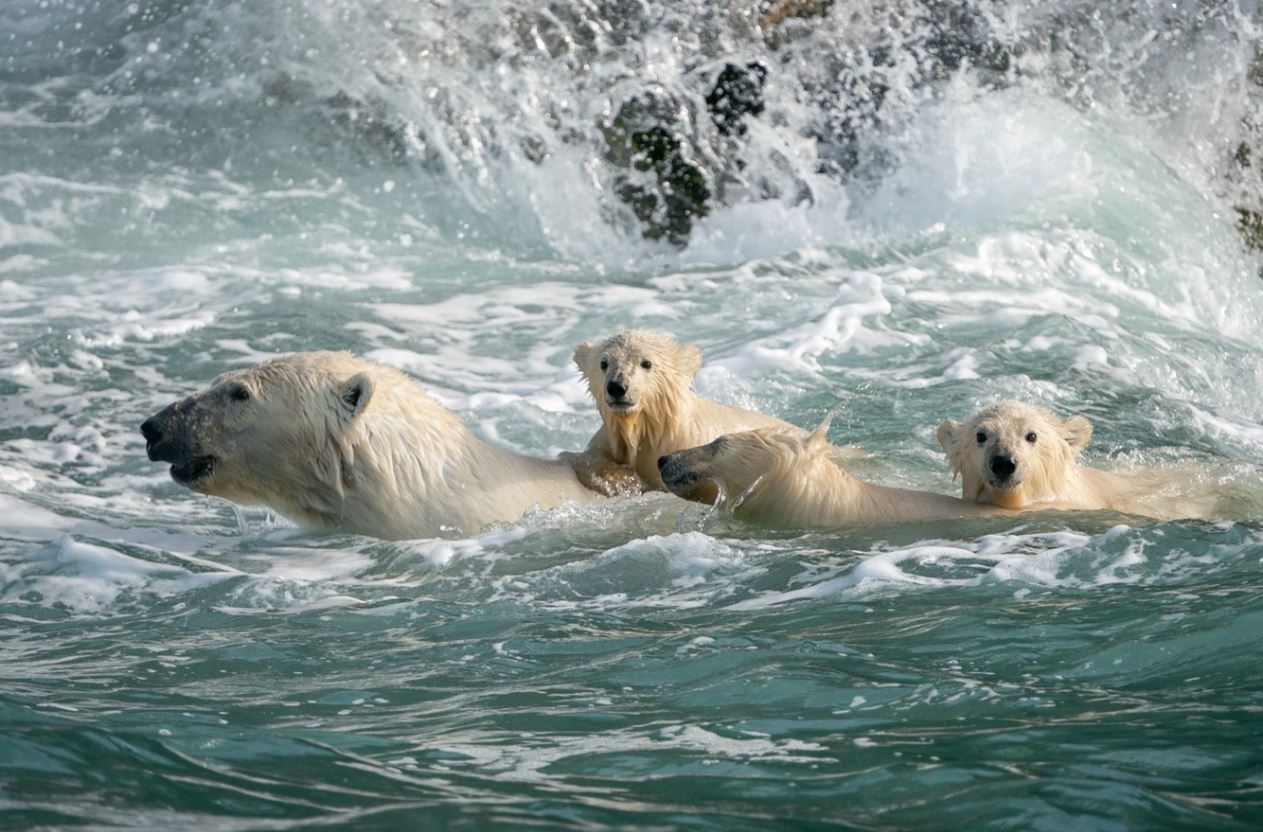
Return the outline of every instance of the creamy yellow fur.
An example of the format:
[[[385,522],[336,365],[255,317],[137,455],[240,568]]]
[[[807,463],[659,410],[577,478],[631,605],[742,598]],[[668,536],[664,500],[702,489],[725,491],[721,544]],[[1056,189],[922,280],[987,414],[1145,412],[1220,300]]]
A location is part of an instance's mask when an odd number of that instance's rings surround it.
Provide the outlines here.
[[[514,520],[533,508],[549,508],[567,501],[588,502],[599,498],[579,483],[570,467],[498,449],[478,439],[456,416],[440,406],[412,379],[394,368],[363,361],[346,353],[310,352],[270,359],[252,368],[223,374],[206,390],[176,405],[190,422],[197,453],[216,457],[210,475],[190,486],[202,492],[240,502],[265,504],[294,521],[310,526],[395,539],[443,535],[467,535],[490,523]],[[238,401],[226,392],[244,387],[250,398]]]
[[[837,464],[837,449],[826,439],[827,423],[813,433],[767,428],[726,435],[704,446],[684,450],[669,455],[661,471],[669,489],[679,496],[701,502],[717,502],[736,518],[777,527],[834,527],[863,524],[883,524],[1007,513],[1001,510],[938,494],[879,486],[857,479]]]
[[[1162,483],[1150,476],[1127,476],[1079,465],[1078,456],[1093,434],[1090,422],[1081,416],[1060,417],[1043,408],[1012,400],[1002,401],[978,411],[965,422],[947,420],[940,424],[936,433],[955,475],[961,476],[963,498],[1017,510],[1034,508],[1045,509],[1110,510],[1159,517],[1171,515],[1143,498],[1158,489]],[[1009,456],[1015,463],[1014,482],[997,484],[988,469],[990,457],[997,452]]]
[[[681,345],[665,334],[643,330],[629,330],[618,333],[598,343],[580,343],[573,356],[588,385],[604,422],[583,453],[563,455],[586,485],[608,495],[665,489],[657,469],[657,458],[669,452],[705,443],[725,433],[767,426],[799,431],[781,420],[707,399],[693,390],[693,381],[701,361],[700,350],[694,345]],[[606,387],[612,379],[625,383],[632,406],[620,409],[611,404]]]

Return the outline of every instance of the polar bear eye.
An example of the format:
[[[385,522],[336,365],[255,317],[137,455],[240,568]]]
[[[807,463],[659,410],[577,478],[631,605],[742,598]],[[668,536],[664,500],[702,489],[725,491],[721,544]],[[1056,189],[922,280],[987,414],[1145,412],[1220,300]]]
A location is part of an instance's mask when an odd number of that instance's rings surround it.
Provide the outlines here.
[[[230,398],[235,401],[245,401],[251,399],[251,394],[248,388],[243,384],[238,383],[233,385],[230,391]]]
[[[978,431],[976,435],[976,439],[979,444],[985,444],[987,437],[985,431]]]
[[[1025,437],[1026,441],[1030,443],[1035,443],[1037,439],[1037,434],[1033,431],[1027,433]]]
[[[607,360],[602,359],[600,363],[600,369],[603,371],[608,370],[609,365]]]
[[[646,370],[650,370],[652,367],[652,363],[649,359],[644,359],[641,363],[641,367]]]

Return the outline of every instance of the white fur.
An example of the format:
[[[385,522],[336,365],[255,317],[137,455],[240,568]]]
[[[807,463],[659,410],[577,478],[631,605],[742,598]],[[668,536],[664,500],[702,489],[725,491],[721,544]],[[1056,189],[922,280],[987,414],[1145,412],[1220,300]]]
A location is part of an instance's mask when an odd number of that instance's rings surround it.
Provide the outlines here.
[[[573,358],[585,379],[604,422],[583,453],[566,455],[584,484],[606,493],[634,493],[642,489],[665,490],[657,468],[658,458],[670,452],[703,444],[725,433],[770,426],[796,432],[800,430],[776,418],[724,404],[702,397],[693,388],[693,380],[702,360],[697,346],[679,344],[665,334],[644,330],[624,330],[598,343],[580,343]],[[625,382],[636,404],[627,410],[616,409],[607,401],[606,384],[615,377]]]
[[[470,534],[491,523],[513,521],[532,509],[547,509],[568,501],[589,502],[599,498],[580,484],[569,466],[524,456],[486,444],[403,372],[342,353],[314,352],[278,357],[246,370],[223,374],[202,396],[208,408],[218,387],[244,383],[254,394],[237,412],[226,412],[228,405],[216,406],[202,426],[199,438],[203,451],[217,456],[212,475],[195,489],[244,503],[261,503],[304,525],[393,539]]]
[[[723,436],[708,445],[671,454],[664,469],[669,488],[679,496],[703,502],[717,502],[737,519],[781,527],[837,527],[862,524],[882,524],[1008,513],[943,495],[879,486],[855,478],[837,464],[837,449],[827,441],[827,423],[811,434],[766,428]],[[692,474],[696,484],[676,486],[674,479]]]
[[[1091,422],[1080,416],[1060,417],[1043,408],[1016,401],[1002,401],[978,411],[963,423],[948,419],[939,425],[936,436],[948,457],[953,473],[961,477],[964,499],[1016,509],[1111,510],[1157,517],[1170,515],[1143,498],[1160,488],[1161,482],[1152,476],[1127,476],[1079,465],[1078,456],[1093,434]],[[989,482],[989,455],[999,452],[1014,459],[1021,481],[1005,488]]]

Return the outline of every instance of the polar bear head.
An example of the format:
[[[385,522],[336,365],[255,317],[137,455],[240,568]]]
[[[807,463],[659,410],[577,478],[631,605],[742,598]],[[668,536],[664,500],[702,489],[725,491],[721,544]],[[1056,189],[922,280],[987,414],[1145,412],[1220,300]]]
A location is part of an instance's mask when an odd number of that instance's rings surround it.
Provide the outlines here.
[[[747,519],[770,517],[783,521],[794,515],[794,505],[809,506],[817,495],[811,494],[826,478],[819,475],[824,470],[833,478],[846,476],[828,457],[832,446],[827,439],[828,421],[811,434],[778,427],[763,428],[724,435],[705,445],[666,454],[658,460],[659,471],[667,490],[685,499],[721,506]]]
[[[615,334],[597,343],[583,342],[575,349],[574,358],[604,419],[645,415],[661,417],[671,412],[682,394],[690,389],[701,360],[700,351],[696,346],[679,344],[667,335],[645,330],[627,330]]]
[[[383,381],[413,387],[403,374],[394,369],[361,361],[346,353],[310,352],[270,359],[251,368],[226,372],[215,379],[207,389],[175,402],[145,421],[141,427],[150,460],[170,463],[170,475],[178,483],[198,492],[248,504],[265,504],[292,519],[314,525],[332,525],[345,507],[345,498],[367,460],[356,460],[356,451],[366,431],[364,423]]]
[[[1040,407],[1016,401],[1001,401],[977,412],[964,422],[945,420],[937,428],[937,437],[955,474],[962,477],[963,498],[1019,510],[1031,503],[1058,499],[1075,468],[1077,457],[1092,435],[1092,424],[1080,415],[1063,419]]]

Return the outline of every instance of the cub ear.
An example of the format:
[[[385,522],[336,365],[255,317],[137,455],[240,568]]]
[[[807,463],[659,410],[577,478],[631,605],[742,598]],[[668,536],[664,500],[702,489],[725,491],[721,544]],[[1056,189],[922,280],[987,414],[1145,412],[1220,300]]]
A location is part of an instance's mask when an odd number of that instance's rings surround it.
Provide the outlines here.
[[[374,382],[368,373],[361,372],[354,375],[340,386],[339,398],[349,416],[355,418],[362,414],[371,400],[374,392]]]
[[[596,350],[596,346],[589,342],[585,341],[577,345],[572,356],[573,361],[580,371],[586,374],[589,362]]]
[[[938,426],[936,434],[937,439],[944,452],[950,457],[952,456],[957,444],[957,440],[962,424],[954,420],[949,419],[944,421]]]
[[[1060,433],[1077,455],[1089,442],[1093,433],[1093,426],[1089,420],[1081,416],[1070,416],[1060,424]]]
[[[817,427],[809,435],[807,441],[808,445],[813,448],[820,448],[827,447],[829,443],[828,434],[831,424],[835,417],[842,409],[845,404],[839,403],[832,408],[825,416]]]
[[[695,345],[682,345],[680,348],[680,360],[679,364],[681,371],[690,376],[694,376],[700,369],[702,361],[700,348]]]

